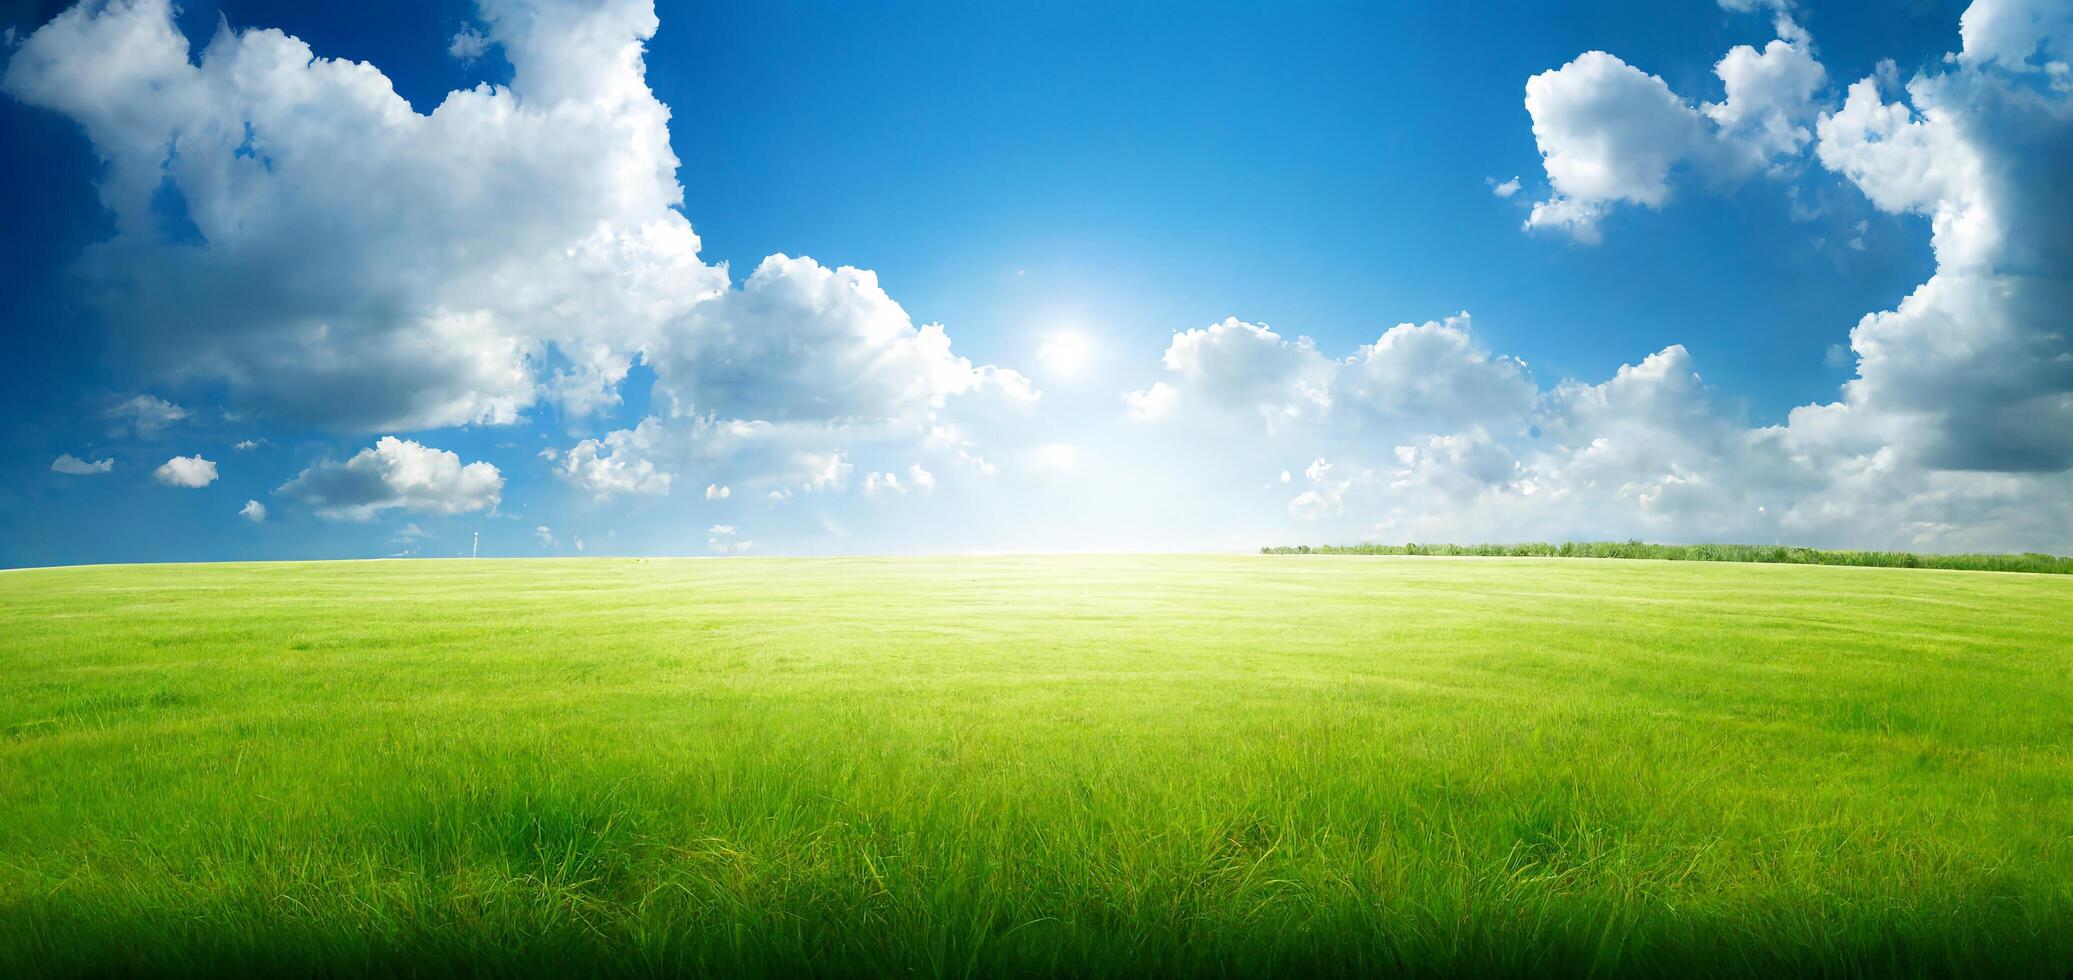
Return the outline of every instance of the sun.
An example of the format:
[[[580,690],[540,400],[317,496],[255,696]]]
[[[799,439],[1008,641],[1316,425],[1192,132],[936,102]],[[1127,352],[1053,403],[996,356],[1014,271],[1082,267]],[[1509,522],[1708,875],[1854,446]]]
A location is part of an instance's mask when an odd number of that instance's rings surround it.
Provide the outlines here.
[[[1091,345],[1085,334],[1077,330],[1059,330],[1049,335],[1037,350],[1037,357],[1048,373],[1058,377],[1069,378],[1079,375],[1088,363],[1092,352]]]

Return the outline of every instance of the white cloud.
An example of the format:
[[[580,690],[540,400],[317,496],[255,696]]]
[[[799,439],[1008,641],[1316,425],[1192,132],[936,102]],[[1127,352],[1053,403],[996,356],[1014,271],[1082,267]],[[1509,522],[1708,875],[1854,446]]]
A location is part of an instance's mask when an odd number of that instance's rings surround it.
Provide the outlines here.
[[[557,541],[551,528],[545,525],[535,526],[534,533],[536,538],[543,547],[551,549],[557,547]]]
[[[233,449],[240,452],[253,450],[264,444],[264,440],[245,439],[238,442],[233,445]]]
[[[877,497],[889,494],[904,494],[906,490],[899,481],[898,475],[890,472],[871,472],[866,475],[862,485],[862,491],[866,497]]]
[[[1493,178],[1486,178],[1486,184],[1491,190],[1494,195],[1500,198],[1511,198],[1521,190],[1522,185],[1519,177],[1515,176],[1507,180],[1501,182]]]
[[[1603,51],[1589,51],[1560,68],[1534,76],[1527,81],[1525,102],[1554,196],[1535,205],[1527,222],[1530,227],[1562,227],[1589,241],[1596,235],[1596,223],[1609,204],[1624,202],[1658,207],[1669,197],[1669,171],[1698,152],[1706,137],[1702,117],[1659,77],[1640,70]]]
[[[730,487],[713,484],[708,484],[705,490],[705,499],[710,500],[719,500],[731,497],[732,492]]]
[[[615,430],[601,439],[584,439],[561,456],[556,471],[564,480],[591,493],[599,501],[619,495],[667,495],[673,476],[659,468],[650,457],[664,436],[660,420],[648,418],[630,430]],[[707,497],[712,500],[714,493],[709,487]]]
[[[1331,400],[1336,409],[1363,413],[1377,424],[1410,422],[1414,427],[1453,429],[1473,422],[1523,417],[1532,407],[1539,391],[1522,361],[1492,354],[1478,345],[1470,335],[1470,316],[1464,312],[1440,321],[1395,326],[1343,364],[1333,380]]]
[[[738,528],[732,525],[716,524],[709,528],[708,548],[717,554],[739,553],[746,552],[754,546],[754,542],[738,539]]]
[[[1333,365],[1306,336],[1290,341],[1266,327],[1231,318],[1207,327],[1176,333],[1162,358],[1165,368],[1179,376],[1181,390],[1202,396],[1203,404],[1222,410],[1258,413],[1270,432],[1320,415],[1330,408]],[[1162,383],[1131,396],[1132,409],[1144,417],[1150,411],[1165,415],[1180,396]]]
[[[1671,196],[1673,172],[1687,166],[1716,183],[1729,183],[1796,157],[1813,138],[1810,128],[1828,77],[1812,54],[1812,38],[1792,20],[1787,3],[1729,1],[1722,6],[1736,10],[1774,9],[1778,37],[1761,50],[1745,45],[1732,48],[1714,67],[1726,90],[1724,100],[1695,107],[1661,79],[1602,51],[1588,51],[1562,67],[1531,77],[1526,84],[1526,105],[1553,194],[1534,205],[1526,224],[1529,229],[1559,229],[1586,243],[1600,240],[1599,221],[1620,203],[1661,208]]]
[[[388,435],[342,463],[327,461],[314,464],[275,491],[279,494],[302,503],[326,519],[365,521],[384,511],[398,509],[417,513],[456,514],[497,508],[505,480],[496,467],[486,461],[463,464],[457,454]]]
[[[839,450],[825,453],[798,452],[793,458],[795,478],[801,489],[808,492],[829,491],[840,491],[844,489],[854,468],[843,452]]]
[[[154,479],[164,485],[185,488],[201,488],[213,482],[218,478],[217,465],[197,454],[192,456],[171,458],[154,471]]]
[[[962,394],[1035,399],[1022,375],[955,356],[941,325],[915,326],[867,271],[774,254],[737,289],[698,256],[700,241],[683,215],[664,107],[646,85],[642,46],[658,27],[650,0],[482,0],[481,23],[456,35],[449,50],[465,60],[498,45],[512,68],[511,83],[450,92],[430,114],[417,113],[374,66],[322,57],[299,40],[274,30],[219,30],[197,57],[173,22],[170,0],[119,0],[73,7],[37,30],[8,61],[3,87],[16,98],[77,120],[105,165],[98,187],[115,233],[82,255],[78,271],[114,338],[162,377],[182,384],[221,384],[239,404],[286,419],[357,432],[514,422],[543,398],[578,420],[619,402],[618,388],[636,357],[655,368],[657,397],[677,416],[822,423],[917,417]],[[621,489],[624,473],[606,476],[609,492],[661,492],[658,479]],[[165,214],[166,199],[184,201],[183,214]]]
[[[1463,499],[1505,483],[1514,475],[1517,465],[1510,453],[1478,428],[1466,432],[1443,435],[1430,435],[1415,443],[1396,447],[1395,454],[1401,469],[1392,476],[1389,487],[1395,493],[1414,491],[1442,498]]]
[[[1320,518],[1344,513],[1346,491],[1353,484],[1351,480],[1333,477],[1334,466],[1322,458],[1317,458],[1306,468],[1305,475],[1311,486],[1289,502],[1286,508],[1290,514],[1306,521],[1315,521]]]
[[[1390,432],[1429,431],[1479,422],[1523,422],[1539,393],[1523,361],[1490,353],[1473,339],[1469,314],[1461,313],[1441,321],[1399,324],[1342,360],[1329,359],[1307,337],[1290,342],[1267,328],[1231,319],[1204,329],[1177,333],[1162,362],[1180,377],[1175,385],[1160,382],[1127,396],[1135,417],[1173,417],[1183,405],[1193,411],[1255,413],[1266,421],[1269,435],[1327,422],[1349,430],[1362,427]]]
[[[103,412],[103,418],[109,422],[111,433],[117,435],[133,433],[141,437],[150,437],[189,417],[190,413],[180,406],[153,395],[140,394],[110,407]]]
[[[659,335],[647,353],[657,373],[657,392],[679,414],[781,422],[881,420],[913,417],[953,396],[986,388],[1023,401],[1037,397],[1027,380],[1015,372],[976,366],[951,352],[949,338],[940,324],[916,327],[903,309],[880,288],[873,272],[847,267],[828,269],[809,258],[766,257],[742,287],[694,308],[681,326]]]
[[[1962,41],[1961,62],[1970,65],[1992,64],[2012,70],[2033,70],[2039,66],[2032,61],[2073,61],[2073,7],[2060,0],[1975,0],[1961,16],[1960,29]]]
[[[264,504],[256,500],[248,499],[238,512],[238,515],[253,523],[263,523],[267,515],[267,510]]]
[[[480,32],[472,25],[466,25],[452,36],[448,48],[448,55],[464,63],[471,63],[483,57],[488,52],[491,42],[489,38]]]
[[[2065,179],[2066,160],[2073,159],[2073,92],[2040,90],[2019,76],[1970,65],[2006,65],[2028,48],[2070,43],[2073,22],[2035,40],[2010,40],[2051,19],[2019,4],[1985,3],[1967,11],[1966,47],[1956,68],[1918,76],[1906,86],[1906,101],[1884,102],[1876,77],[1854,83],[1841,109],[1819,120],[1819,160],[1848,179],[1882,210],[1928,216],[1937,271],[1894,309],[1867,315],[1850,334],[1858,371],[1828,421],[1828,429],[1861,428],[1885,435],[1904,464],[1972,471],[2057,472],[2073,465],[2073,336],[2066,330],[2065,311],[2073,308],[2073,184]]]
[[[1129,392],[1125,396],[1129,417],[1139,421],[1157,421],[1164,418],[1172,411],[1177,394],[1176,389],[1164,381],[1156,382],[1145,389]]]
[[[1952,549],[2073,548],[2073,346],[2062,311],[2073,308],[2073,186],[2063,175],[2073,151],[2073,90],[2049,61],[2073,42],[2073,7],[2022,0],[1979,0],[1964,14],[1964,50],[1905,83],[1889,60],[1849,88],[1839,107],[1822,110],[1826,76],[1786,3],[1730,0],[1724,7],[1774,12],[1779,38],[1762,49],[1735,48],[1716,67],[1727,97],[1694,109],[1659,81],[1598,52],[1529,83],[1529,100],[1555,192],[1534,220],[1587,235],[1612,204],[1663,204],[1679,166],[1730,181],[1762,167],[1793,172],[1810,156],[1887,212],[1928,218],[1937,272],[1893,309],[1867,315],[1826,362],[1858,371],[1835,402],[1796,408],[1785,425],[1750,428],[1700,383],[1689,351],[1673,345],[1595,385],[1568,380],[1534,397],[1530,431],[1505,423],[1513,412],[1450,420],[1404,440],[1371,482],[1354,475],[1337,495],[1317,489],[1291,505],[1303,517],[1352,521],[1368,521],[1358,533],[1393,539],[1628,536],[1792,541],[1852,546]],[[1344,385],[1334,385],[1330,435],[1359,448],[1341,408],[1354,400]],[[1838,240],[1860,248],[1868,225],[1855,220]]]
[[[1759,165],[1775,157],[1796,155],[1814,138],[1810,127],[1818,108],[1815,96],[1827,85],[1827,74],[1804,44],[1794,44],[1781,39],[1770,41],[1761,52],[1745,44],[1731,49],[1714,68],[1725,85],[1725,101],[1705,104],[1702,111],[1715,123],[1722,137],[1747,149],[1752,163]]]
[[[933,492],[937,484],[935,475],[917,463],[909,467],[904,483],[898,474],[889,471],[867,473],[861,488],[866,497],[876,497],[886,495],[904,495],[911,492],[925,495]]]
[[[52,472],[70,475],[96,475],[111,472],[115,462],[113,458],[106,458],[94,461],[83,460],[68,453],[57,457],[49,467]]]

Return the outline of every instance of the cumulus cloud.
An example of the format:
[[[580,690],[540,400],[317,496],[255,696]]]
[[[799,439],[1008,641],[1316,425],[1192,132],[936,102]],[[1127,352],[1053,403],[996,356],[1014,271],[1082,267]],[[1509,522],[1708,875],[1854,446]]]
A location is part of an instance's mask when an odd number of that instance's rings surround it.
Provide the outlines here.
[[[2073,9],[2059,0],[1975,0],[1961,16],[1961,62],[1970,65],[1993,65],[2017,71],[2048,70],[2054,61],[2059,64],[2056,74],[2063,79],[2066,73],[2065,62],[2073,59]]]
[[[1931,223],[1936,272],[1892,310],[1868,314],[1850,334],[1859,376],[1847,385],[1836,411],[1853,425],[1892,433],[1895,450],[1908,460],[1941,469],[2055,472],[2073,465],[2073,337],[2065,312],[2073,307],[2073,185],[2065,179],[2066,161],[2073,160],[2073,95],[2040,89],[2000,67],[2027,43],[2032,50],[2051,41],[2009,42],[1998,28],[1970,34],[1957,67],[1916,77],[1906,87],[1906,101],[1885,102],[1875,77],[1854,82],[1841,109],[1819,121],[1818,158],[1851,181],[1881,210],[1925,215]],[[1987,2],[1994,16],[1975,23],[2021,14]],[[1993,39],[1985,52],[1973,51],[1974,36]]]
[[[738,528],[732,525],[716,524],[709,527],[708,549],[717,554],[742,553],[754,547],[754,542],[738,538]]]
[[[589,492],[599,501],[619,495],[667,495],[673,475],[660,469],[650,455],[656,451],[664,437],[661,421],[650,417],[631,430],[614,430],[601,439],[584,439],[561,456],[555,472],[565,481]],[[714,495],[709,487],[708,499]]]
[[[868,473],[862,485],[863,492],[866,497],[874,497],[912,493],[927,494],[933,492],[936,486],[935,475],[917,463],[909,467],[904,483],[899,474],[889,471]]]
[[[1589,51],[1562,67],[1532,77],[1527,83],[1525,103],[1554,196],[1533,206],[1528,227],[1565,227],[1584,240],[1595,240],[1597,223],[1608,206],[1619,201],[1658,207],[1668,198],[1670,169],[1693,156],[1706,138],[1702,117],[1661,79],[1602,51]]]
[[[262,523],[266,520],[267,510],[264,504],[256,500],[248,499],[237,514],[252,523]]]
[[[1172,385],[1162,381],[1127,396],[1133,418],[1150,421],[1171,416],[1178,406],[1261,417],[1269,434],[1327,421],[1347,428],[1366,427],[1387,431],[1428,430],[1484,421],[1524,419],[1539,393],[1523,361],[1490,353],[1473,339],[1469,314],[1463,313],[1436,322],[1399,324],[1342,360],[1329,359],[1307,337],[1291,341],[1265,327],[1231,318],[1207,328],[1176,333],[1162,361],[1178,378]]]
[[[1162,381],[1154,383],[1147,388],[1126,393],[1125,399],[1129,416],[1138,421],[1157,421],[1167,416],[1172,409],[1177,395],[1176,388]]]
[[[1521,417],[1533,406],[1539,391],[1522,360],[1491,354],[1472,339],[1470,317],[1464,312],[1440,321],[1395,326],[1340,365],[1332,383],[1332,405],[1381,422],[1412,421],[1416,426],[1449,429],[1480,421]]]
[[[1207,327],[1176,333],[1161,360],[1167,370],[1179,376],[1181,393],[1162,383],[1130,395],[1131,409],[1143,419],[1166,414],[1176,400],[1192,394],[1201,396],[1206,407],[1258,414],[1270,431],[1323,414],[1331,406],[1331,382],[1335,367],[1306,336],[1289,340],[1266,326],[1245,322],[1233,317]]]
[[[175,383],[221,385],[240,403],[284,418],[353,432],[515,422],[543,398],[578,420],[620,402],[618,388],[636,359],[654,367],[657,400],[681,417],[828,423],[917,417],[958,396],[982,391],[1024,401],[1036,395],[1022,375],[955,356],[941,325],[915,325],[867,271],[775,254],[737,288],[699,257],[700,241],[683,215],[665,108],[647,87],[642,48],[658,27],[651,0],[480,0],[480,22],[453,37],[449,53],[467,60],[498,46],[513,70],[510,84],[450,92],[429,114],[415,111],[375,66],[328,58],[281,31],[220,29],[197,55],[174,24],[171,0],[118,0],[72,7],[25,39],[0,83],[11,96],[78,121],[105,165],[98,189],[116,230],[79,260],[87,294],[119,343],[148,370]],[[659,475],[588,470],[590,457],[570,477],[608,492],[662,493]]]
[[[741,288],[695,308],[681,327],[662,334],[647,353],[657,372],[657,389],[679,415],[702,415],[776,422],[875,420],[909,417],[966,392],[988,387],[1015,399],[1034,399],[1034,388],[1017,372],[978,366],[951,353],[949,337],[938,323],[916,327],[902,308],[881,289],[873,272],[846,267],[828,269],[810,259],[773,255],[762,262]]]
[[[866,475],[862,488],[866,497],[874,497],[890,494],[904,494],[907,490],[900,484],[898,475],[890,472],[871,472]]]
[[[1527,81],[1525,103],[1553,194],[1533,206],[1526,223],[1529,229],[1559,229],[1586,243],[1600,240],[1599,223],[1614,206],[1625,204],[1661,208],[1671,196],[1673,173],[1682,167],[1698,171],[1716,183],[1731,182],[1795,156],[1814,138],[1809,127],[1819,107],[1817,96],[1826,86],[1826,71],[1812,54],[1812,38],[1792,20],[1785,3],[1727,2],[1727,9],[1775,8],[1778,37],[1761,50],[1745,45],[1733,47],[1714,67],[1726,91],[1723,101],[1694,106],[1660,78],[1603,51],[1587,51],[1562,67],[1533,76]]]
[[[1323,458],[1317,458],[1305,469],[1305,476],[1311,486],[1289,502],[1286,508],[1290,514],[1307,521],[1315,521],[1322,517],[1343,513],[1345,493],[1353,481],[1335,477],[1333,465]]]
[[[1715,72],[1724,84],[1726,97],[1721,103],[1705,103],[1702,111],[1717,126],[1720,137],[1748,152],[1750,165],[1759,165],[1776,157],[1796,155],[1814,138],[1810,126],[1819,107],[1815,96],[1827,86],[1827,72],[1804,45],[1780,39],[1771,41],[1760,51],[1746,44],[1734,47],[1716,64]]]
[[[171,458],[154,471],[154,479],[163,485],[185,488],[198,488],[206,486],[218,478],[217,465],[197,454],[192,456]]]
[[[846,486],[854,467],[848,460],[846,454],[839,450],[825,453],[801,452],[793,457],[795,478],[800,488],[806,492],[827,491],[840,491]]]
[[[389,436],[341,463],[326,460],[311,466],[274,492],[301,503],[325,519],[364,521],[390,510],[450,515],[495,508],[500,502],[505,479],[494,465],[481,461],[463,464],[457,454]]]
[[[1928,219],[1937,271],[1894,308],[1866,315],[1829,363],[1857,369],[1835,402],[1798,407],[1782,425],[1751,427],[1701,380],[1692,352],[1673,344],[1594,382],[1567,379],[1542,390],[1520,366],[1476,351],[1465,321],[1427,326],[1436,361],[1466,373],[1456,376],[1412,358],[1397,380],[1442,379],[1403,400],[1406,405],[1446,405],[1448,392],[1485,390],[1461,404],[1502,406],[1480,414],[1432,411],[1400,425],[1390,458],[1372,451],[1380,413],[1350,380],[1360,357],[1338,363],[1314,442],[1339,446],[1330,463],[1314,463],[1288,513],[1348,535],[1393,540],[1628,537],[1727,539],[1940,550],[2073,549],[2073,351],[2073,186],[2063,175],[2073,155],[2073,90],[2051,75],[2050,60],[2073,36],[2059,5],[1981,0],[1966,13],[1963,51],[1901,85],[1889,61],[1826,110],[1818,100],[1826,80],[1784,3],[1727,3],[1779,14],[1780,39],[1762,49],[1738,48],[1718,65],[1727,99],[1694,107],[1609,55],[1588,54],[1534,86],[1536,133],[1550,155],[1551,207],[1572,207],[1593,220],[1609,203],[1661,204],[1678,165],[1730,174],[1811,162],[1853,184],[1875,208]],[[1181,383],[1174,401],[1183,408],[1207,396]]]
[[[453,35],[449,42],[448,55],[464,63],[471,63],[480,59],[488,52],[491,40],[472,25],[467,25]]]
[[[103,418],[109,423],[111,435],[134,434],[141,437],[150,437],[189,417],[190,413],[180,406],[153,395],[141,394],[109,407],[103,413]]]
[[[732,492],[730,487],[713,484],[708,484],[705,491],[705,499],[710,500],[718,500],[730,498]]]
[[[83,460],[68,453],[57,457],[49,467],[52,472],[69,475],[96,475],[111,472],[115,462],[113,458],[106,458],[94,461]]]

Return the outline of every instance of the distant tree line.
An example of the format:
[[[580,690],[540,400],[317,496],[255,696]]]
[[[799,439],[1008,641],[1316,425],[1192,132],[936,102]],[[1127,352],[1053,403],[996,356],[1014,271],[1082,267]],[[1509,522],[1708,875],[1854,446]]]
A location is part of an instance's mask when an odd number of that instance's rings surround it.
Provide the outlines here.
[[[1633,559],[1829,565],[2073,574],[2073,558],[2037,553],[2011,554],[1928,554],[1880,551],[1828,550],[1793,546],[1712,544],[1680,545],[1650,544],[1636,540],[1623,542],[1585,542],[1466,545],[1409,543],[1401,545],[1372,544],[1262,547],[1261,554],[1392,555],[1458,557],[1526,557]]]

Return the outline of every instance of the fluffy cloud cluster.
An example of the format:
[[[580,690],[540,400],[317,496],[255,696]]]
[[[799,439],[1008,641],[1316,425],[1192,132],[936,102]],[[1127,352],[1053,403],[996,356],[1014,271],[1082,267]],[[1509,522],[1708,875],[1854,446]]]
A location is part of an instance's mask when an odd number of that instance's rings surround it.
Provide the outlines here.
[[[49,468],[52,472],[69,475],[97,475],[111,472],[115,462],[112,457],[93,461],[84,460],[67,453],[56,457]]]
[[[1600,537],[1709,538],[1940,549],[2073,549],[2073,185],[2073,89],[2062,57],[2073,42],[2073,16],[2061,2],[1979,0],[1964,14],[1964,50],[1906,83],[1897,100],[1890,64],[1823,108],[1826,75],[1785,3],[1748,0],[1727,7],[1775,12],[1780,37],[1761,50],[1737,47],[1715,66],[1727,98],[1693,106],[1653,77],[1599,51],[1529,81],[1527,99],[1555,195],[1535,208],[1533,223],[1590,235],[1611,204],[1663,205],[1678,166],[1734,177],[1809,160],[1857,187],[1876,208],[1928,218],[1938,269],[1895,309],[1866,315],[1850,336],[1857,372],[1835,402],[1797,408],[1784,425],[1749,428],[1702,383],[1688,351],[1675,345],[1622,368],[1600,384],[1566,381],[1543,391],[1517,363],[1482,353],[1461,321],[1396,329],[1345,361],[1235,321],[1177,339],[1167,363],[1180,379],[1132,394],[1133,405],[1216,405],[1323,423],[1305,446],[1332,445],[1335,455],[1311,464],[1287,511],[1298,519],[1392,540]],[[1210,363],[1218,331],[1230,335],[1230,364]]]
[[[2009,42],[1997,31],[1991,57],[1968,49],[1951,71],[1915,77],[1907,86],[1906,101],[1885,102],[1873,78],[1852,84],[1842,108],[1820,120],[1819,160],[1850,180],[1883,210],[1926,215],[1931,221],[1937,272],[1892,310],[1868,315],[1851,333],[1859,373],[1820,424],[1853,443],[1888,443],[1910,463],[1944,469],[2055,473],[2073,465],[2073,286],[2073,182],[2065,178],[2073,153],[2073,89],[2030,85]],[[2010,14],[1975,19],[1972,12],[2004,6],[1982,0],[1969,11],[1967,23],[2003,24]],[[2030,56],[2067,42],[2059,36],[2034,40]]]
[[[183,488],[202,488],[218,479],[217,465],[213,462],[196,454],[188,457],[173,457],[157,468],[153,474],[154,479],[162,485]]]
[[[415,111],[374,66],[323,57],[281,31],[220,29],[197,57],[173,21],[171,0],[117,0],[74,6],[24,40],[9,62],[3,88],[17,99],[76,119],[106,165],[98,188],[117,230],[83,256],[78,268],[109,326],[145,368],[175,383],[222,383],[244,405],[347,432],[511,423],[542,399],[579,418],[619,402],[618,386],[638,359],[654,366],[659,396],[675,416],[819,423],[910,418],[977,388],[1032,395],[1022,377],[955,356],[940,325],[915,326],[866,271],[772,255],[738,289],[699,257],[700,241],[682,214],[665,108],[645,84],[642,46],[658,27],[651,0],[480,0],[481,26],[455,35],[451,54],[472,61],[497,46],[513,69],[511,84],[450,92],[428,115]],[[568,474],[605,492],[662,493],[667,475],[619,470],[599,443]]]
[[[754,548],[754,542],[738,538],[738,528],[732,525],[716,524],[709,527],[707,547],[716,554],[744,553]]]
[[[1890,66],[1849,86],[1839,105],[1813,119],[1812,158],[1853,185],[1878,209],[1928,217],[1938,269],[1895,309],[1867,315],[1851,333],[1858,374],[1835,405],[1809,406],[1794,413],[1788,435],[1793,447],[1843,456],[1867,466],[1883,450],[1893,466],[1912,470],[2052,475],[2073,466],[2073,343],[2064,312],[2073,308],[2073,184],[2064,176],[2073,155],[2073,89],[2064,60],[2073,41],[2073,10],[2053,0],[1976,0],[1961,17],[1962,48],[1942,66],[1914,77],[1893,102],[1884,94],[1898,79]],[[1725,132],[1742,127],[1777,154],[1797,153],[1810,142],[1800,121],[1825,78],[1818,64],[1801,64],[1808,42],[1778,42],[1760,59],[1739,48],[1720,63],[1730,98],[1723,107],[1706,107]],[[1735,109],[1739,98],[1753,106],[1794,106],[1756,116]],[[1781,52],[1792,57],[1772,71],[1761,67]]]
[[[633,429],[613,431],[601,439],[585,439],[560,455],[556,470],[563,479],[603,500],[619,495],[663,495],[668,493],[672,480],[671,474],[661,471],[649,456],[662,437],[660,422],[650,418]],[[544,454],[552,460],[557,454],[551,450]]]
[[[1810,127],[1818,108],[1816,97],[1826,84],[1826,71],[1811,54],[1812,41],[1780,4],[1762,4],[1777,7],[1776,26],[1780,36],[1760,50],[1746,45],[1734,47],[1714,67],[1726,90],[1723,102],[1694,105],[1674,92],[1665,81],[1602,51],[1588,51],[1564,66],[1534,76],[1527,81],[1525,102],[1553,195],[1533,205],[1527,227],[1561,229],[1584,241],[1597,241],[1600,221],[1612,206],[1624,203],[1660,208],[1670,197],[1673,170],[1687,166],[1717,181],[1739,179],[1798,153],[1812,138]],[[1730,9],[1753,10],[1759,4],[1724,0]]]
[[[877,497],[912,493],[925,494],[932,493],[937,485],[935,475],[917,463],[910,466],[904,482],[900,474],[889,471],[867,473],[862,485],[863,494],[867,497]]]
[[[300,502],[325,519],[363,521],[390,510],[447,515],[494,509],[500,502],[505,479],[494,465],[481,461],[462,464],[457,454],[394,437],[383,437],[372,447],[363,450],[342,463],[327,461],[313,465],[275,491],[279,495]]]
[[[111,435],[133,434],[140,437],[150,437],[189,417],[190,413],[180,406],[153,395],[141,394],[109,407],[101,415],[109,423]]]
[[[1328,358],[1307,336],[1289,340],[1267,327],[1233,319],[1175,334],[1162,360],[1174,378],[1125,395],[1133,418],[1154,422],[1183,407],[1261,418],[1269,434],[1299,430],[1329,421],[1343,428],[1382,433],[1456,427],[1488,419],[1520,416],[1532,406],[1539,392],[1523,361],[1490,353],[1471,338],[1469,317],[1465,312],[1441,321],[1399,324],[1345,359]]]
[[[571,426],[568,447],[541,454],[559,481],[596,501],[667,497],[680,487],[705,487],[705,506],[817,512],[836,493],[892,499],[997,476],[980,446],[1013,431],[1038,397],[1022,375],[956,355],[942,325],[916,322],[869,271],[774,254],[738,283],[700,257],[667,136],[668,111],[646,86],[642,51],[657,24],[650,0],[487,0],[450,46],[462,62],[501,52],[513,81],[449,93],[429,114],[414,110],[375,67],[325,58],[280,31],[221,29],[197,56],[174,25],[170,0],[110,0],[69,9],[19,44],[0,88],[79,122],[105,165],[98,189],[115,231],[76,267],[116,342],[152,375],[274,416],[356,434],[512,422],[550,406]],[[1787,0],[1720,0],[1725,8],[1770,16],[1776,39],[1730,50],[1715,63],[1719,99],[1696,100],[1610,53],[1593,51],[1526,81],[1525,101],[1549,187],[1527,224],[1592,240],[1617,207],[1666,208],[1686,182],[1726,185],[1760,176],[1848,181],[1876,207],[1931,224],[1937,272],[1893,309],[1866,315],[1850,336],[1857,373],[1832,403],[1800,407],[1784,425],[1752,428],[1705,386],[1684,347],[1652,352],[1599,381],[1539,382],[1523,362],[1486,349],[1466,315],[1398,325],[1347,351],[1234,318],[1174,335],[1156,376],[1126,395],[1128,447],[1052,432],[998,458],[1056,492],[1103,485],[1103,460],[1202,447],[1193,463],[1248,457],[1270,480],[1277,516],[1333,535],[1395,538],[1696,537],[1931,548],[2073,547],[2073,181],[2073,10],[2061,0],[1977,0],[1962,17],[1962,50],[1901,85],[1895,69],[1836,90]],[[389,436],[344,461],[315,463],[275,492],[330,519],[365,520],[386,512],[495,512],[505,484],[497,467]],[[171,400],[139,394],[105,413],[113,435],[151,437],[191,417]],[[653,414],[628,427],[581,428],[614,407],[636,363],[653,370]],[[170,459],[153,477],[176,487],[212,483],[216,464],[197,456]],[[748,549],[732,524],[709,528],[712,551]],[[65,455],[51,469],[84,476],[113,466]]]
[[[899,419],[941,406],[950,397],[988,386],[1023,401],[1035,397],[1026,379],[1015,372],[976,366],[951,352],[949,338],[941,325],[915,326],[903,308],[881,289],[873,272],[846,267],[830,270],[809,259],[775,255],[766,258],[740,288],[694,308],[682,327],[659,334],[647,353],[657,373],[657,388],[678,415],[744,418],[778,423]]]

